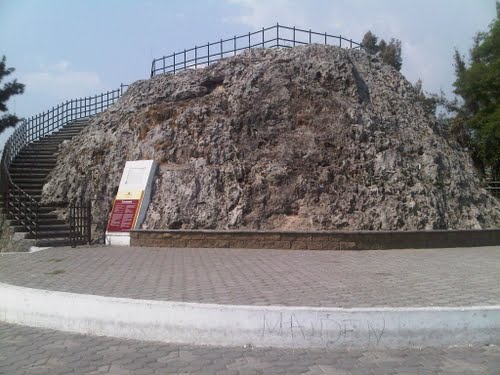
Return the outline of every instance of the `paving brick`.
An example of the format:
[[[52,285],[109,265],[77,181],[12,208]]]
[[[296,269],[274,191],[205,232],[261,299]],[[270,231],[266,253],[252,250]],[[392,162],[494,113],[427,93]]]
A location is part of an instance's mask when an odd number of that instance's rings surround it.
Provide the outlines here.
[[[475,248],[359,251],[327,251],[231,249],[157,248],[82,247],[77,249],[56,248],[31,254],[0,254],[0,281],[17,285],[52,290],[117,297],[209,303],[339,307],[456,306],[495,305],[500,303],[500,246]],[[54,267],[53,259],[64,259],[55,265],[66,271],[57,278],[48,275]],[[292,248],[303,246],[292,241]],[[243,241],[242,247],[248,247],[248,241]],[[9,336],[4,339],[15,340],[19,338]]]

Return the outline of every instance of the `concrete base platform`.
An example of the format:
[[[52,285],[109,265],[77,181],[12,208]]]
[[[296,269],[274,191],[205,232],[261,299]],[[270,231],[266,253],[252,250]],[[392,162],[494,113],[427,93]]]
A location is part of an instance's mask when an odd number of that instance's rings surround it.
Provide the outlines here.
[[[392,348],[490,344],[500,344],[500,306],[482,306],[463,308],[361,308],[355,309],[265,306],[239,306],[140,300],[86,295],[49,291],[14,286],[0,283],[0,317],[3,322],[89,334],[143,340],[202,345],[240,346],[249,345],[260,347],[268,346],[286,348],[363,348],[367,347]]]
[[[114,337],[199,345],[242,346],[293,348],[392,348],[429,347],[500,344],[500,287],[498,269],[500,262],[500,248],[401,250],[366,252],[320,252],[201,249],[161,249],[105,247],[51,249],[29,254],[0,255],[0,321],[43,328]]]

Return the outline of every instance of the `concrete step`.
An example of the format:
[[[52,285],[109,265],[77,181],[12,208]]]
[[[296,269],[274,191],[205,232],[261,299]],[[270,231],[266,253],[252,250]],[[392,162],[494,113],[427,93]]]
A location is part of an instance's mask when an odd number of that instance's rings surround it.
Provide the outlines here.
[[[37,234],[36,238],[39,239],[65,239],[70,237],[69,227],[68,229],[56,230],[48,230],[38,231]],[[33,234],[27,234],[26,238],[29,239],[35,239],[35,235]]]
[[[70,123],[67,124],[64,128],[72,126],[77,126],[81,124],[87,124],[90,120],[92,117],[92,116],[90,117],[85,117],[75,120]]]
[[[15,178],[11,176],[14,183],[19,187],[20,184],[28,183],[39,184],[45,184],[45,181],[46,177],[38,177],[21,175],[20,176],[16,176]]]
[[[50,158],[54,157],[57,154],[58,150],[57,151],[51,150],[43,150],[25,149],[16,157],[31,157],[31,158],[35,157],[39,157],[44,158],[42,157]]]
[[[58,220],[58,216],[57,215],[52,213],[40,212],[41,209],[45,207],[46,206],[40,206],[39,211],[39,218],[42,220]],[[14,221],[13,219],[13,224],[18,224]]]
[[[75,136],[81,133],[81,131],[86,127],[81,127],[83,128],[75,129],[64,129],[54,134],[54,136]]]
[[[21,188],[24,192],[30,195],[41,195],[42,189],[40,188],[35,188],[29,187],[31,188]],[[16,194],[15,191],[13,191],[10,193]],[[20,187],[19,184],[18,187]]]
[[[76,135],[82,132],[86,127],[87,126],[83,126],[81,127],[68,129],[64,129],[60,130],[57,134],[71,134]]]
[[[68,133],[63,133],[65,134],[60,134],[51,136],[43,139],[42,141],[57,141],[61,143],[66,140],[70,140],[75,136],[79,134],[79,133],[72,134]]]
[[[48,155],[33,155],[33,153],[21,153],[13,160],[18,161],[37,161],[35,160],[44,161],[55,161],[57,160],[57,156],[52,154]]]
[[[17,179],[22,180],[25,178],[32,178],[36,179],[38,178],[42,179],[46,178],[49,172],[45,173],[31,173],[28,175],[24,174],[26,173],[15,172],[10,172],[12,180],[13,178],[14,183]]]
[[[40,214],[42,215],[39,215],[39,224],[44,226],[57,225],[63,225],[67,224],[62,220],[58,219],[56,215],[49,215],[57,218],[53,219],[49,219],[43,218],[44,214]],[[9,225],[13,226],[17,226],[22,225],[20,221],[16,220],[9,220]]]
[[[27,189],[38,189],[42,190],[44,185],[44,183],[43,181],[31,182],[19,182],[19,180],[16,184],[18,187],[24,190]]]
[[[30,197],[31,198],[38,202],[40,201],[42,197],[41,194],[37,194],[37,195],[27,193]],[[18,199],[16,198],[23,195],[15,192],[11,192],[12,196],[12,197],[8,199],[12,199],[11,200],[15,198]]]
[[[52,134],[55,135],[76,135],[80,134],[80,132],[87,126],[82,126],[82,127],[66,129],[67,128],[64,128],[56,133]]]
[[[85,127],[86,126],[80,126],[82,127],[64,128],[63,128],[59,130],[58,131],[44,137],[42,138],[46,138],[55,136],[63,134],[77,134],[81,132]]]
[[[13,163],[10,166],[10,168],[14,168],[33,167],[46,167],[53,168],[57,163],[56,159],[50,160],[41,160],[31,159],[30,161],[24,160],[19,160],[15,159]]]
[[[21,174],[30,175],[33,173],[39,173],[37,174],[45,173],[46,175],[50,173],[53,169],[53,167],[49,166],[44,166],[40,165],[38,166],[34,165],[32,166],[17,166],[11,167],[10,166],[9,171],[11,175],[16,174]]]
[[[79,126],[65,127],[54,133],[52,134],[56,135],[58,134],[73,133],[78,133],[82,131],[82,130],[88,126],[84,125],[81,125],[83,126]]]
[[[71,246],[73,245],[69,239],[69,237],[66,239],[55,238],[41,239],[37,240],[35,246],[42,247],[54,247]],[[87,244],[83,241],[77,241],[75,245],[84,245]]]
[[[59,144],[55,145],[30,145],[23,151],[35,153],[40,152],[42,153],[47,152],[55,153],[55,152],[59,151]]]
[[[58,150],[61,143],[62,142],[56,141],[44,141],[46,142],[34,143],[30,144],[26,149],[26,150],[31,151],[45,151],[43,150],[49,151]]]
[[[66,232],[66,230],[69,234],[69,226],[63,222],[63,224],[58,224],[48,225],[44,224],[39,221],[38,223],[39,227],[39,233],[54,232]],[[26,230],[25,226],[21,225],[12,225],[11,227],[14,231],[15,232],[25,232]]]

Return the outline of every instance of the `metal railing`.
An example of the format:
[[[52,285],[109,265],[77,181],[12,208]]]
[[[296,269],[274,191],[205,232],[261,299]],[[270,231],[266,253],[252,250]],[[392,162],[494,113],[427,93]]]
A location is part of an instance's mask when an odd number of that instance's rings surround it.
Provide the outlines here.
[[[28,232],[36,236],[38,231],[38,227],[39,203],[32,197],[11,181],[8,169],[2,161],[0,177],[2,188],[1,190],[4,198],[4,205],[8,218],[17,221],[19,224],[24,226]]]
[[[299,45],[316,44],[334,45],[340,47],[360,49],[363,45],[340,35],[336,36],[325,33],[320,33],[309,30],[305,30],[298,28],[285,26],[277,24],[277,25],[243,35],[217,41],[198,46],[155,59],[153,59],[151,67],[151,77],[160,74],[177,72],[192,68],[201,68],[209,65],[227,57],[234,56],[244,50],[256,48],[294,47]]]
[[[489,181],[487,182],[486,183],[486,191],[487,189],[490,193],[492,195],[495,197],[500,199],[500,181]]]
[[[90,244],[91,240],[91,205],[90,201],[86,203],[82,202],[74,202],[69,205],[69,214],[70,238],[71,246],[75,247],[80,244]]]
[[[3,150],[0,172],[0,184],[3,195],[7,218],[16,220],[37,240],[38,223],[40,203],[13,182],[9,170],[11,163],[22,150],[31,143],[51,134],[68,124],[77,120],[93,116],[109,108],[123,93],[126,85],[122,85],[118,89],[92,96],[67,101],[49,110],[25,120],[21,124],[8,139]]]

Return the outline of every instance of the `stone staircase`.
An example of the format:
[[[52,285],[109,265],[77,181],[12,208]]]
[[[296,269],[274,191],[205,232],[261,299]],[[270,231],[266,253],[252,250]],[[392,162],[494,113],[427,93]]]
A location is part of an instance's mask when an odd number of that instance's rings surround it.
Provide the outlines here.
[[[60,145],[63,141],[72,139],[75,136],[88,124],[88,119],[79,119],[65,126],[61,129],[53,133],[27,145],[14,159],[9,168],[9,172],[14,183],[38,202],[40,202],[43,187],[49,174],[55,166]],[[70,232],[68,223],[58,218],[54,211],[60,207],[54,205],[39,204],[38,229],[36,246],[64,246],[70,244]],[[26,232],[26,228],[18,221],[10,219],[9,224],[15,232]],[[33,234],[27,233],[25,239],[35,239]],[[2,197],[2,207],[4,197]]]

